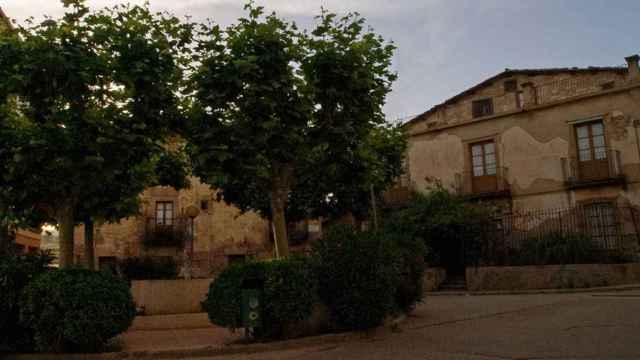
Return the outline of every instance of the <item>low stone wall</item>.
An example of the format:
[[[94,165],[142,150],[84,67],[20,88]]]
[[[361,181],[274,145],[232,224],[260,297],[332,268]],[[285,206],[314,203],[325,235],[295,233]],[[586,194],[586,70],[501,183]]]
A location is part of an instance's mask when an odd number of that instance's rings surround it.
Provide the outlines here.
[[[434,268],[429,268],[425,269],[423,284],[423,291],[433,291],[437,290],[442,283],[446,277],[446,269],[441,268],[432,267]]]
[[[131,282],[131,289],[133,297],[137,307],[144,307],[144,312],[146,315],[169,314],[194,313],[202,312],[201,303],[205,298],[212,279],[206,279],[176,280],[135,280]]]
[[[533,266],[471,267],[466,268],[466,282],[468,291],[549,289],[568,288],[579,288],[620,285],[636,283],[640,283],[640,263],[629,263],[625,264],[580,264]]]

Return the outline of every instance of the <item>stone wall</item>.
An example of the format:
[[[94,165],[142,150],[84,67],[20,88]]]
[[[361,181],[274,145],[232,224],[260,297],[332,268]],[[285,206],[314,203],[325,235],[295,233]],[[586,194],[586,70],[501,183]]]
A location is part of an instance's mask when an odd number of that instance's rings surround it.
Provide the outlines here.
[[[533,266],[470,267],[466,268],[467,291],[518,290],[572,288],[580,288],[618,285],[640,283],[640,263],[629,263],[627,264],[580,264]]]
[[[208,292],[209,286],[212,281],[211,277],[206,279],[178,280],[133,280],[131,283],[131,291],[137,308],[144,308],[144,315],[174,314],[202,312],[201,303],[205,298]]]
[[[225,266],[232,256],[243,256],[261,258],[269,258],[272,253],[272,244],[270,238],[269,222],[254,212],[243,213],[235,207],[217,200],[217,192],[195,178],[191,178],[191,188],[179,191],[169,187],[151,187],[142,194],[142,205],[139,216],[131,217],[114,224],[100,224],[95,227],[95,243],[97,263],[102,259],[109,259],[143,255],[156,256],[172,256],[180,263],[184,257],[182,247],[144,247],[145,224],[155,217],[156,201],[173,201],[174,217],[185,217],[184,212],[188,206],[193,205],[201,209],[194,221],[194,238],[193,251],[194,277],[208,277]],[[83,252],[83,226],[78,226],[75,235],[75,249],[77,262],[81,259]]]
[[[640,205],[640,87],[640,79],[630,80],[617,72],[595,72],[578,75],[532,76],[519,79],[519,83],[527,80],[540,84],[566,83],[566,78],[597,90],[601,84],[610,81],[624,83],[626,87],[618,87],[619,91],[601,90],[599,95],[573,99],[581,94],[576,88],[566,85],[552,87],[547,96],[557,102],[547,106],[540,106],[482,120],[471,119],[471,102],[477,98],[501,94],[501,80],[444,108],[459,108],[450,114],[465,113],[459,117],[447,115],[449,110],[438,111],[411,125],[408,130],[410,134],[407,158],[411,188],[425,193],[436,179],[447,189],[460,192],[461,184],[467,184],[472,172],[470,149],[471,144],[482,141],[494,141],[496,149],[497,166],[501,169],[499,177],[509,185],[511,210],[515,212],[542,209],[571,207],[594,199],[613,201],[622,206]],[[605,144],[609,150],[619,154],[619,167],[626,180],[626,186],[587,188],[569,190],[566,183],[569,178],[568,163],[577,157],[574,123],[598,118],[604,124]],[[461,122],[465,125],[439,129],[435,127],[429,130],[426,124],[442,121],[450,125]]]
[[[440,286],[446,279],[446,270],[442,268],[426,268],[423,279],[423,290],[426,292],[433,291],[437,290]]]

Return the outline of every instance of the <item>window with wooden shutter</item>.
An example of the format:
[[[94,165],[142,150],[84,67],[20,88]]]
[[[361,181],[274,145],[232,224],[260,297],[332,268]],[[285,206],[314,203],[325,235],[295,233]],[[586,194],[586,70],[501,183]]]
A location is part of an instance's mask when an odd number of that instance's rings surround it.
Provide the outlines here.
[[[473,118],[488,116],[493,114],[493,103],[491,98],[487,98],[489,99],[476,100],[472,102],[472,114]]]
[[[517,80],[513,79],[509,79],[504,82],[504,89],[505,93],[516,92],[517,90]]]

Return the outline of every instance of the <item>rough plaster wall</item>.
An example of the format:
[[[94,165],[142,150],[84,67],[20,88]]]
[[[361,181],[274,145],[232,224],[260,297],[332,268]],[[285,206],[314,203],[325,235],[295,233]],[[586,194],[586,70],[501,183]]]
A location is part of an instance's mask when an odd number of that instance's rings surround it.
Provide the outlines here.
[[[243,214],[235,207],[220,201],[216,201],[215,192],[207,185],[203,184],[196,178],[191,178],[191,188],[177,192],[173,188],[163,187],[156,187],[146,190],[142,195],[142,206],[141,213],[147,216],[154,216],[156,200],[173,200],[175,217],[183,214],[186,207],[192,204],[200,208],[200,200],[209,200],[209,209],[201,212],[195,221],[195,235],[194,250],[196,257],[211,258],[215,261],[225,261],[225,254],[232,253],[256,253],[270,251],[269,232],[269,226],[268,222],[255,213],[250,212]],[[180,257],[182,252],[178,249],[166,248],[142,249],[141,239],[144,229],[144,217],[131,217],[114,224],[104,224],[96,226],[96,256],[111,256],[122,257],[149,254],[159,256],[175,256]],[[75,231],[75,246],[77,255],[81,255],[83,250],[83,226],[78,226]]]
[[[560,138],[555,138],[548,142],[540,142],[520,127],[514,126],[503,133],[501,137],[502,150],[502,166],[508,167],[508,181],[522,189],[528,189],[537,179],[544,179],[561,182],[564,180],[560,158],[568,157],[569,142]]]
[[[517,110],[515,94],[511,93],[505,93],[503,82],[508,79],[516,79],[518,83],[518,89],[522,91],[522,84],[526,82],[532,83],[538,94],[538,103],[545,103],[563,100],[571,97],[599,91],[601,90],[601,85],[613,81],[618,86],[623,84],[626,80],[626,75],[615,72],[595,72],[593,73],[564,73],[526,76],[528,75],[521,75],[500,79],[464,97],[453,104],[449,104],[412,125],[411,132],[416,132],[447,125],[451,125],[470,121],[472,117],[471,107],[473,101],[490,97],[493,99],[495,113]]]
[[[448,134],[441,134],[432,139],[422,138],[415,138],[410,140],[409,156],[410,160],[411,178],[414,188],[419,191],[425,191],[430,182],[426,178],[438,178],[447,189],[455,185],[456,174],[462,174],[464,167],[464,146],[460,137]]]

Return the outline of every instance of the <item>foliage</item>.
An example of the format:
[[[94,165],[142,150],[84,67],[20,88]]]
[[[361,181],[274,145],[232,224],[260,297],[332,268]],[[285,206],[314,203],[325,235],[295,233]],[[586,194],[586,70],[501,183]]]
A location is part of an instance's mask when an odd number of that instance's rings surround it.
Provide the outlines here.
[[[0,345],[4,344],[15,350],[22,351],[30,351],[33,347],[33,334],[26,328],[19,324],[20,298],[23,289],[33,280],[38,276],[46,271],[53,259],[49,253],[44,252],[35,254],[12,255],[8,254],[0,256]]]
[[[178,272],[178,267],[173,257],[158,257],[144,256],[142,257],[128,257],[119,261],[118,264],[119,271],[126,280],[139,280],[162,279],[176,279]]]
[[[17,110],[3,117],[0,135],[8,162],[3,170],[3,191],[8,193],[9,206],[20,214],[27,205],[43,210],[61,226],[61,265],[68,266],[73,262],[73,223],[93,217],[115,220],[135,212],[138,193],[156,180],[154,169],[158,155],[166,151],[168,137],[181,121],[184,98],[179,96],[183,75],[190,58],[189,53],[192,25],[182,23],[172,16],[152,13],[148,7],[121,5],[98,11],[91,11],[82,0],[64,0],[67,13],[60,19],[49,18],[38,24],[29,23],[14,33],[0,35],[0,52],[14,55],[11,60],[0,62],[0,93],[6,94],[1,105],[6,107],[9,93],[19,97]]]
[[[469,204],[460,197],[454,195],[440,187],[436,187],[427,194],[414,193],[407,208],[396,211],[389,216],[384,226],[391,231],[403,233],[412,238],[419,238],[423,240],[427,248],[426,263],[431,266],[440,266],[444,260],[443,257],[451,250],[451,246],[463,238],[469,243],[481,241],[479,237],[491,224],[490,209],[481,205]]]
[[[397,267],[399,271],[399,281],[396,288],[396,294],[395,298],[396,304],[400,310],[407,312],[411,311],[418,302],[422,301],[423,297],[423,281],[426,264],[425,263],[425,258],[427,254],[427,250],[422,238],[417,237],[413,237],[401,230],[382,229],[381,236],[381,241],[389,242],[393,244],[398,255],[397,259],[398,263]]]
[[[386,239],[383,234],[366,232],[356,233],[350,226],[334,226],[324,235],[323,239],[314,244],[314,255],[317,259],[318,264],[317,268],[319,281],[318,292],[323,303],[328,306],[334,323],[338,328],[353,329],[365,329],[377,326],[396,309],[395,292],[399,282],[398,255],[394,244]]]
[[[223,31],[218,27],[204,28],[196,56],[201,64],[192,78],[194,101],[191,123],[187,133],[190,141],[189,150],[196,174],[205,182],[219,189],[224,200],[244,210],[257,210],[274,221],[277,253],[286,256],[288,252],[285,212],[305,215],[319,208],[324,211],[326,199],[331,193],[336,199],[333,203],[351,209],[356,194],[362,194],[362,187],[374,184],[381,189],[394,169],[374,170],[370,168],[382,163],[387,164],[380,152],[364,147],[364,143],[377,141],[376,129],[383,133],[384,116],[381,108],[396,76],[389,69],[394,47],[364,27],[364,19],[353,13],[341,18],[323,11],[315,30],[307,33],[271,14],[262,17],[262,8],[249,3],[246,7],[250,13]]]
[[[312,306],[317,302],[315,273],[308,259],[293,258],[284,260],[277,260],[266,262],[252,262],[231,265],[218,275],[211,285],[207,297],[203,303],[203,308],[208,312],[211,322],[217,325],[232,328],[242,327],[241,312],[241,295],[244,281],[257,279],[264,284],[262,296],[263,326],[261,336],[269,338],[278,338],[283,336],[283,331],[285,326],[305,319],[311,314]]]
[[[519,249],[515,250],[515,264],[520,265],[540,265],[563,264],[571,264],[592,263],[597,262],[598,254],[598,250],[595,243],[592,241],[590,236],[581,234],[565,234],[558,232],[552,232],[539,237],[532,237],[525,240]]]
[[[126,330],[132,323],[135,316],[135,308],[130,290],[127,283],[106,273],[80,269],[61,269],[44,274],[29,284],[23,293],[20,314],[21,324],[34,332],[37,350],[47,352],[92,352],[101,350],[110,339]]]

